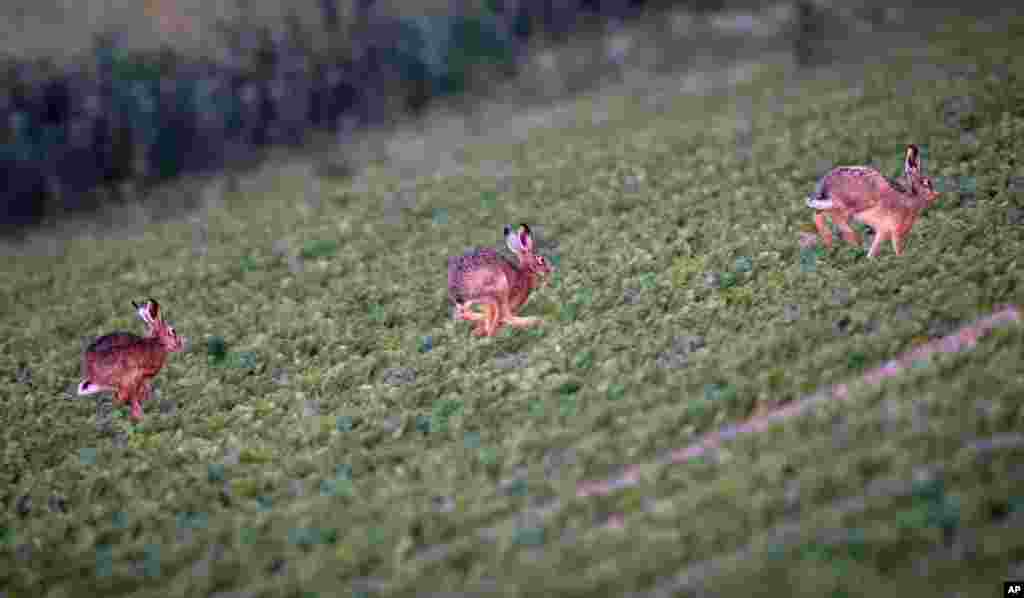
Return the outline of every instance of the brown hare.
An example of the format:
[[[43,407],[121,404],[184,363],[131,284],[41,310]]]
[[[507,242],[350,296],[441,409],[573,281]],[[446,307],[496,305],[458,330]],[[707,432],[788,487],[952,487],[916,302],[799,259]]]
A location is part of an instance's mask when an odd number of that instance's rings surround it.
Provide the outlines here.
[[[516,231],[508,224],[503,228],[507,247],[518,257],[518,265],[502,257],[492,248],[478,248],[458,257],[451,257],[448,261],[448,292],[450,301],[454,304],[456,320],[477,321],[477,325],[473,332],[476,336],[494,336],[502,325],[507,324],[516,327],[525,327],[540,324],[539,318],[518,317],[514,315],[527,301],[533,289],[539,286],[542,277],[551,273],[554,269],[543,256],[534,254],[534,241],[529,227],[522,223]],[[473,312],[470,307],[476,304],[483,305],[483,313]]]
[[[78,395],[86,395],[107,391],[115,391],[115,400],[123,403],[130,403],[132,419],[139,420],[142,416],[141,403],[151,397],[151,380],[163,367],[168,353],[183,351],[184,339],[176,334],[173,328],[162,319],[158,303],[151,299],[140,305],[132,302],[139,316],[147,325],[147,335],[143,337],[124,332],[116,332],[102,336],[89,345],[82,356],[82,379],[78,387]]]
[[[873,168],[860,166],[835,168],[820,180],[813,194],[807,198],[806,205],[816,210],[815,225],[826,246],[832,247],[832,233],[824,218],[829,215],[842,232],[843,239],[860,247],[862,238],[850,227],[849,221],[851,217],[873,228],[875,237],[868,253],[869,258],[876,257],[884,239],[891,239],[896,255],[902,254],[904,241],[922,210],[933,203],[939,195],[929,178],[921,174],[919,148],[910,144],[907,148],[902,181],[889,179]]]

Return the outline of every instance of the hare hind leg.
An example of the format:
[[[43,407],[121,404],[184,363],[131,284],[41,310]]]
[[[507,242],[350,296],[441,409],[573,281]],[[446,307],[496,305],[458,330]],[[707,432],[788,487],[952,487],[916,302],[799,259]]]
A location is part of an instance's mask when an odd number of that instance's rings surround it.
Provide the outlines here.
[[[113,402],[116,405],[130,405],[132,418],[138,419],[137,412],[141,417],[141,409],[138,404],[140,387],[134,383],[130,382],[129,383],[120,385],[114,389]]]
[[[492,321],[496,319],[496,315],[498,311],[497,306],[491,303],[482,303],[483,312],[479,314],[474,314],[472,321],[478,322],[475,328],[473,329],[472,334],[476,336],[490,336],[493,334],[492,329]]]
[[[862,246],[862,240],[860,236],[850,225],[848,215],[837,213],[833,215],[833,219],[839,228],[844,239],[849,243],[857,247]]]
[[[831,229],[826,220],[827,212],[818,212],[815,216],[815,222],[816,228],[826,247],[831,247],[833,239]]]
[[[514,327],[531,327],[539,324],[543,321],[537,317],[525,317],[511,316],[505,320],[505,323]]]
[[[469,321],[480,321],[486,319],[486,314],[473,311],[467,306],[456,312],[456,319],[459,319]]]
[[[456,321],[462,320],[477,323],[472,332],[475,336],[482,336],[486,335],[487,322],[489,318],[488,312],[489,308],[489,304],[479,304],[483,307],[483,312],[477,312],[472,310],[470,305],[456,305],[454,315]]]
[[[495,336],[503,323],[502,314],[502,304],[499,298],[496,303],[488,306],[488,318],[487,322],[488,326],[487,332],[487,336]]]

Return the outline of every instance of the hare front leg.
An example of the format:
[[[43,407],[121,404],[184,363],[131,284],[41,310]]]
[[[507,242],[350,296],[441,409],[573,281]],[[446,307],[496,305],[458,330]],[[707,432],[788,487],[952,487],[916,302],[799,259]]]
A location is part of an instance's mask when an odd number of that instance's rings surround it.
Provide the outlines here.
[[[897,255],[901,255],[907,237],[913,225],[914,221],[913,217],[912,217],[901,224],[894,232],[892,236],[892,241],[894,250]]]
[[[832,246],[832,234],[831,229],[826,220],[826,214],[823,212],[818,212],[815,217],[815,224],[818,232],[827,248]]]
[[[520,328],[533,326],[541,323],[541,319],[536,317],[520,317],[514,315],[511,305],[507,301],[501,305],[502,313],[501,322],[511,326]]]
[[[896,233],[892,234],[891,238],[894,251],[897,255],[901,255],[904,246],[905,238],[905,231],[897,231]]]
[[[871,246],[867,255],[868,258],[873,258],[877,255],[884,240],[892,234],[888,231],[878,230],[874,238]]]
[[[130,400],[131,408],[131,416],[133,420],[138,421],[142,419],[143,414],[141,406],[141,402],[148,398],[148,384],[143,381],[137,383],[131,388],[129,393],[126,398],[126,402]]]

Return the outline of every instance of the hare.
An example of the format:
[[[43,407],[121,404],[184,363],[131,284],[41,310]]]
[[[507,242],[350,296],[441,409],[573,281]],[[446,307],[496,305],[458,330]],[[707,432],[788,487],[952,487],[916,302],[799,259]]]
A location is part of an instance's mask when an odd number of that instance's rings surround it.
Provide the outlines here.
[[[85,351],[82,358],[82,379],[78,387],[78,395],[86,395],[107,391],[115,391],[115,400],[131,404],[131,417],[137,421],[142,418],[141,402],[147,400],[151,394],[150,380],[162,369],[168,353],[183,351],[184,339],[176,334],[174,329],[162,319],[157,302],[152,298],[140,305],[132,302],[139,316],[147,325],[147,335],[143,337],[124,332],[115,332],[96,339]]]
[[[832,247],[832,233],[825,220],[825,215],[830,216],[840,229],[843,237],[849,243],[861,246],[860,236],[848,225],[851,217],[873,228],[876,234],[868,254],[869,258],[876,257],[884,239],[891,238],[895,254],[901,255],[904,241],[922,209],[932,204],[939,194],[934,188],[931,180],[921,174],[918,146],[907,145],[903,179],[899,181],[887,178],[873,168],[860,166],[835,168],[819,181],[813,194],[807,198],[806,205],[816,210],[815,225],[826,246]]]
[[[522,223],[515,232],[509,224],[503,228],[507,247],[518,257],[518,266],[501,257],[494,248],[478,248],[458,257],[450,257],[448,261],[448,295],[455,308],[455,319],[479,322],[472,333],[479,336],[494,336],[502,325],[506,324],[517,327],[527,327],[541,323],[538,318],[519,317],[514,314],[528,299],[532,290],[539,286],[541,277],[551,273],[554,269],[543,256],[534,254],[534,241],[529,227]],[[472,312],[469,307],[478,303],[484,307],[483,313]]]

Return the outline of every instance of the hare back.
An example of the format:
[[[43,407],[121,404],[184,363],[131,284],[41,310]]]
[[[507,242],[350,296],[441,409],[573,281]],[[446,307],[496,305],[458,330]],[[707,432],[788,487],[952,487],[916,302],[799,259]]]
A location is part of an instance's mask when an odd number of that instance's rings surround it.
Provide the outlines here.
[[[846,167],[838,167],[829,172],[823,179],[819,187],[823,186],[827,189],[833,189],[840,187],[855,189],[882,191],[888,189],[895,189],[901,192],[906,192],[905,186],[900,182],[885,176],[876,169],[864,166],[850,166]]]
[[[448,288],[450,297],[458,303],[480,295],[473,290],[479,289],[483,286],[488,286],[496,282],[499,273],[504,274],[515,270],[512,264],[504,258],[494,248],[478,248],[461,256],[449,258],[448,263]]]
[[[108,342],[120,344],[105,345],[100,349],[87,351],[83,357],[83,375],[94,379],[95,382],[116,384],[120,380],[154,376],[162,368],[166,360],[166,352],[156,339],[142,338],[129,339],[125,336],[121,336]]]
[[[126,332],[114,332],[97,338],[87,347],[86,352],[88,353],[109,351],[117,347],[121,347],[133,344],[143,340],[141,336]]]
[[[882,191],[894,191],[898,193],[910,194],[910,188],[903,175],[897,178],[894,178],[884,175],[875,169],[867,167],[844,167],[838,170],[846,171],[839,176],[843,176],[863,180],[872,188]]]
[[[907,193],[906,187],[902,182],[886,177],[875,169],[868,167],[837,167],[819,181],[814,193],[809,198],[808,205],[827,205],[856,213],[883,203],[888,204],[900,204],[899,198]]]
[[[464,273],[460,285],[451,289],[451,298],[456,303],[476,302],[481,300],[496,299],[502,296],[507,296],[516,286],[520,276],[517,270],[510,264],[506,262],[487,265],[478,269]]]

